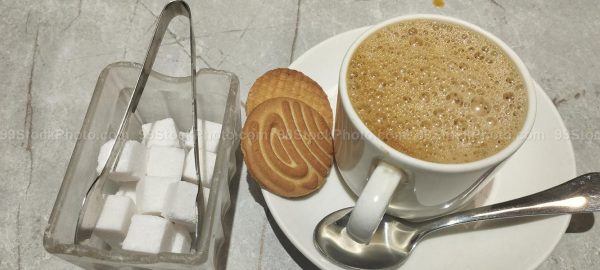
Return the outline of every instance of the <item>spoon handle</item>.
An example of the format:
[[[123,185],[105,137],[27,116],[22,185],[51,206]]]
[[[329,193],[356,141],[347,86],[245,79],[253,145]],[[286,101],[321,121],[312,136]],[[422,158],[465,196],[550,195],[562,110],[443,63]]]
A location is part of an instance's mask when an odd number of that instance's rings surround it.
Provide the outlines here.
[[[454,225],[484,220],[498,219],[542,215],[553,215],[577,213],[600,211],[600,173],[591,173],[582,175],[562,184],[546,190],[524,197],[500,203],[464,211],[435,219],[428,222],[429,231],[432,231]]]

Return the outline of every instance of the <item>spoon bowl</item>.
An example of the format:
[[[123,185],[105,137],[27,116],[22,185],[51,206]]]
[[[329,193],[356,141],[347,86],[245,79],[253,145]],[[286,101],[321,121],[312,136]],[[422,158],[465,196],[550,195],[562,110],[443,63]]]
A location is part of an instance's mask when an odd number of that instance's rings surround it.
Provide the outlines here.
[[[352,269],[388,269],[400,267],[404,263],[418,243],[428,234],[434,231],[461,224],[479,221],[532,216],[569,214],[600,211],[600,173],[589,173],[575,178],[558,186],[524,197],[501,203],[485,206],[417,222],[401,219],[388,215],[384,216],[373,236],[367,244],[362,244],[347,233],[346,226],[352,213],[352,207],[339,210],[332,213],[319,222],[314,231],[314,243],[317,249],[327,258],[335,264],[342,267]]]
[[[411,239],[416,239],[415,235],[417,232],[414,228],[403,226],[395,221],[391,216],[385,215],[376,232],[373,236],[369,244],[360,243],[354,240],[346,231],[346,227],[353,207],[342,209],[332,213],[326,217],[317,225],[314,236],[315,245],[320,252],[328,257],[332,261],[340,266],[362,269],[383,269],[390,268],[405,260],[410,254],[412,250],[411,246],[417,243]]]

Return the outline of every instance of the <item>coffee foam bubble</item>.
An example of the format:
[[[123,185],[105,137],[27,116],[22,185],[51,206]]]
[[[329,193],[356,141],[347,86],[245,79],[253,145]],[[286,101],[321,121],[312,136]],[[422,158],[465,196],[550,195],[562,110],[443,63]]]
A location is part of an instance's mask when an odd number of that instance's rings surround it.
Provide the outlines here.
[[[514,64],[502,50],[479,34],[455,25],[435,21],[415,20],[389,26],[374,33],[361,44],[352,57],[348,71],[348,91],[352,105],[368,128],[389,145],[400,151],[420,159],[441,163],[461,163],[479,160],[492,155],[504,148],[515,138],[523,125],[527,111],[527,97],[523,81]]]

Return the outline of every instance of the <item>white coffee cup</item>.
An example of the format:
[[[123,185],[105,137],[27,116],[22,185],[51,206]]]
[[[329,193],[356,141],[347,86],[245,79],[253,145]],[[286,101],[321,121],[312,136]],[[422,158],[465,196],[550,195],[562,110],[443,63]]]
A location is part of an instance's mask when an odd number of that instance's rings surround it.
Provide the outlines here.
[[[369,241],[385,213],[401,218],[412,219],[426,219],[451,212],[463,205],[477,193],[502,165],[504,161],[517,151],[525,141],[531,130],[534,122],[536,106],[534,83],[522,61],[509,47],[495,36],[468,22],[440,15],[410,15],[387,20],[372,27],[364,33],[354,42],[345,55],[340,72],[338,102],[336,117],[334,145],[336,165],[348,187],[359,196],[349,221],[347,231],[356,240],[365,243]],[[477,161],[459,164],[441,164],[417,159],[396,150],[385,143],[368,129],[354,110],[349,99],[346,80],[349,63],[354,52],[363,41],[374,32],[391,24],[414,19],[434,20],[458,25],[481,34],[493,42],[511,58],[523,78],[528,98],[528,110],[524,124],[517,136],[507,147],[492,156]]]

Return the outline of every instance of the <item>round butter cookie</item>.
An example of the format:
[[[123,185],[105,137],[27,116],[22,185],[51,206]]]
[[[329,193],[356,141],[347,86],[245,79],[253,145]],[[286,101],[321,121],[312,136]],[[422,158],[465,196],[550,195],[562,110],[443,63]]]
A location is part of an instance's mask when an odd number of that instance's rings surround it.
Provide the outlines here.
[[[322,186],[330,170],[333,160],[333,145],[330,128],[324,119],[319,113],[303,102],[292,98],[272,98],[260,104],[249,114],[242,131],[241,146],[245,162],[251,175],[264,188],[278,195],[285,197],[298,197],[310,194]]]
[[[258,105],[272,98],[283,97],[293,98],[301,101],[307,104],[315,110],[323,117],[330,128],[333,126],[333,114],[327,96],[318,83],[302,73],[298,71],[285,68],[277,68],[267,72],[257,79],[251,88],[246,103],[246,115],[250,114]]]

